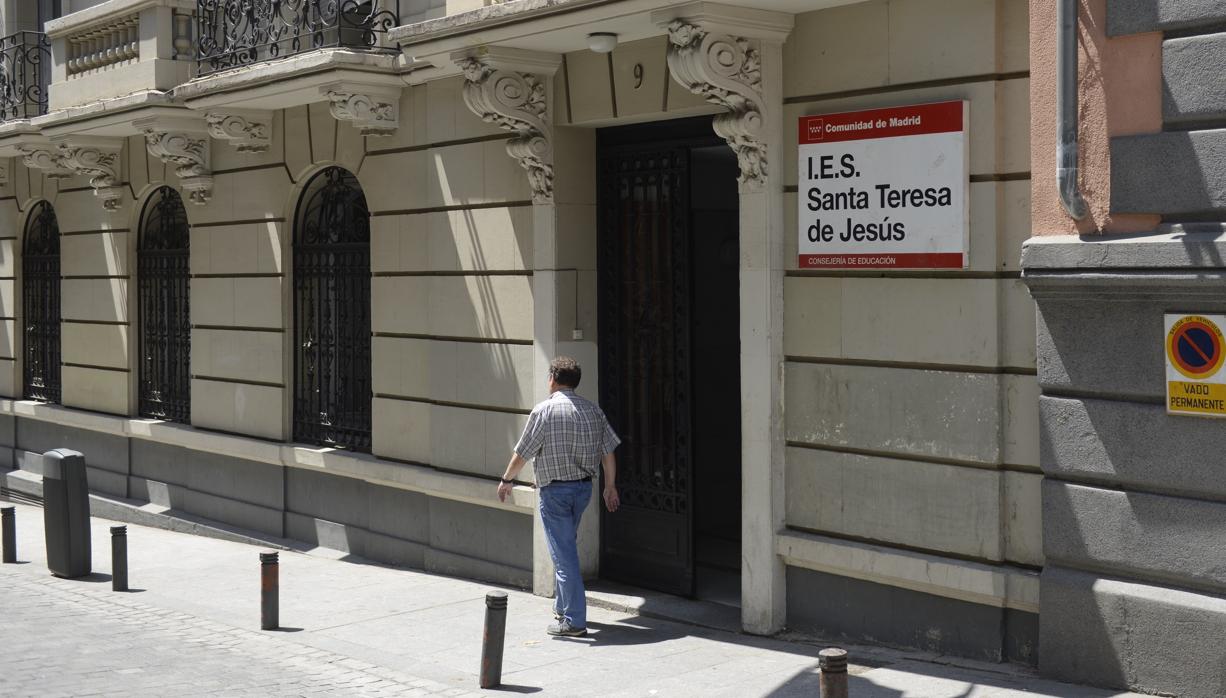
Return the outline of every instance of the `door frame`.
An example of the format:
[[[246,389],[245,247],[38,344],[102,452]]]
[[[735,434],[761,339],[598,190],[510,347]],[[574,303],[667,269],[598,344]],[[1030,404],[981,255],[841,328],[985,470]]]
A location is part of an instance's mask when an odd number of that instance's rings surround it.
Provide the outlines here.
[[[785,565],[777,549],[777,535],[785,526],[785,465],[783,303],[788,235],[784,205],[784,148],[795,148],[795,134],[783,128],[782,43],[791,29],[791,15],[713,5],[691,19],[723,33],[728,27],[757,44],[760,59],[753,77],[760,117],[751,124],[742,120],[755,115],[742,110],[724,112],[742,126],[752,125],[752,135],[736,136],[766,157],[756,165],[757,171],[739,186],[742,473],[742,550],[741,573],[742,627],[747,632],[766,635],[779,631],[786,622]],[[533,202],[533,276],[534,378],[541,398],[549,359],[561,349],[591,360],[595,348],[591,343],[562,341],[558,325],[565,290],[560,280],[575,270],[559,269],[559,205],[587,204],[580,192],[593,179],[594,133],[589,127],[555,127],[550,137],[556,177],[570,189],[565,195]],[[533,518],[533,590],[540,595],[552,596],[554,578],[539,512]],[[593,518],[585,517],[580,534],[580,557],[585,572],[595,571],[594,540],[599,531]],[[553,95],[553,69],[532,69],[545,84],[544,94]],[[741,162],[743,176],[753,164],[754,152],[745,152]],[[659,19],[670,20],[678,10],[668,10]],[[673,78],[678,80],[676,69],[669,65]],[[679,54],[670,48],[670,60]],[[720,134],[734,139],[732,132]]]

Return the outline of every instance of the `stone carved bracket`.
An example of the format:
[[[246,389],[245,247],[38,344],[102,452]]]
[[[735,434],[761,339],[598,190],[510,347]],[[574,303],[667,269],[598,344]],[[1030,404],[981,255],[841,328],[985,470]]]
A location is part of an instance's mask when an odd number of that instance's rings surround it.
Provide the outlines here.
[[[117,211],[122,203],[124,190],[120,185],[120,145],[105,146],[67,142],[59,144],[59,153],[61,162],[71,173],[88,177],[97,197],[102,200],[104,209],[108,211]]]
[[[554,173],[553,158],[553,138],[547,99],[546,80],[535,74],[500,68],[478,56],[464,56],[454,58],[465,78],[463,93],[464,101],[470,110],[485,121],[517,134],[507,145],[507,153],[515,158],[527,172],[535,204],[548,204],[553,202]]]
[[[692,92],[703,96],[707,101],[730,110],[714,118],[714,130],[729,143],[738,156],[741,185],[757,190],[764,186],[768,170],[767,146],[762,137],[765,106],[761,86],[761,60],[756,41],[707,31],[682,19],[675,19],[668,25],[669,45],[667,60],[673,78]]]
[[[57,179],[63,179],[72,176],[72,172],[68,170],[61,157],[59,152],[53,145],[41,145],[37,146],[21,146],[22,159],[27,168],[43,171],[48,178]]]
[[[271,145],[272,127],[272,114],[264,112],[209,111],[204,115],[209,135],[219,140],[228,141],[234,144],[238,152],[246,152],[255,153],[267,151]]]
[[[203,134],[159,130],[151,125],[143,128],[148,152],[165,163],[175,165],[177,175],[183,188],[192,202],[198,205],[206,204],[212,196],[213,178],[209,163],[209,139]]]
[[[325,94],[329,101],[331,114],[336,120],[350,122],[365,136],[388,136],[394,134],[399,125],[399,96],[365,92],[354,92],[337,89],[328,89]]]

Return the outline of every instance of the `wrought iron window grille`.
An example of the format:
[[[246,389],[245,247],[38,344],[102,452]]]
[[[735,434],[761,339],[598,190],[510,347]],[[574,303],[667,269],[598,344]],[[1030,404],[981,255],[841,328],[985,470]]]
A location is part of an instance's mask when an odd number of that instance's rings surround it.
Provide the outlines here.
[[[50,203],[41,201],[36,204],[27,222],[22,253],[22,280],[24,324],[23,359],[24,398],[59,404],[61,395],[60,286],[60,237],[56,215]]]
[[[293,245],[295,362],[293,417],[293,439],[300,442],[367,452],[371,449],[371,304],[370,223],[366,200],[356,177],[340,167],[330,167],[314,177],[305,189],[296,214]]]
[[[318,49],[342,47],[395,53],[399,48],[385,45],[383,36],[400,22],[399,0],[197,0],[197,64],[200,75],[286,57]]]
[[[49,40],[41,32],[22,31],[0,38],[0,121],[32,118],[46,113],[48,104],[48,86],[50,82],[52,65]]]
[[[140,351],[138,411],[141,416],[190,424],[190,358],[191,336],[189,293],[190,231],[185,208],[178,192],[170,187],[161,187],[149,199],[144,208],[138,246],[138,306],[140,329]]]

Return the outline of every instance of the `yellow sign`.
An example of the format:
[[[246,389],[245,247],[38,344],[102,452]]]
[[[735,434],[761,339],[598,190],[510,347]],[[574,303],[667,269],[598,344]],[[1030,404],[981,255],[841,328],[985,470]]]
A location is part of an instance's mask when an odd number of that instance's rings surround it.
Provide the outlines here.
[[[1168,386],[1168,412],[1183,411],[1201,414],[1226,416],[1226,385],[1185,381],[1169,381]]]
[[[1221,371],[1226,353],[1226,342],[1221,328],[1226,325],[1226,315],[1167,314],[1165,318],[1166,336],[1165,340],[1167,397],[1167,413],[1175,415],[1226,417],[1226,372]]]

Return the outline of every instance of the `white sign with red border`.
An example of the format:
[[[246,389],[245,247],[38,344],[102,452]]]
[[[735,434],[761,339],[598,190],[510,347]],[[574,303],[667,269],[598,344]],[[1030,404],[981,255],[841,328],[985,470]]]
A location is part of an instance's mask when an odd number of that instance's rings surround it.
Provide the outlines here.
[[[934,268],[965,268],[968,263],[969,225],[969,195],[968,104],[967,100],[801,117],[799,121],[799,267],[803,269]]]

